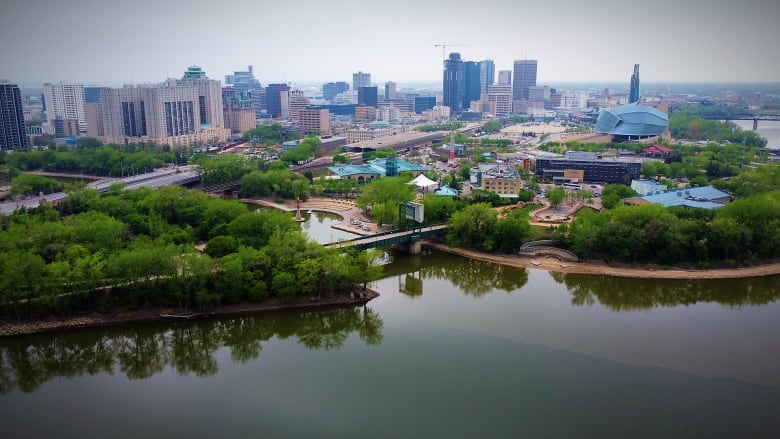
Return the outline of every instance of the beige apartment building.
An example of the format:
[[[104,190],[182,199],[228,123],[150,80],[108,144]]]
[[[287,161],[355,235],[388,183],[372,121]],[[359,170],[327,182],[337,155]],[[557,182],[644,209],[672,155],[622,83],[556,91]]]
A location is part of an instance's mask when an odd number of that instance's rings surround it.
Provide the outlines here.
[[[230,128],[226,128],[224,118],[220,82],[206,78],[199,67],[194,66],[189,68],[181,80],[169,80],[161,84],[132,86],[126,86],[122,88],[106,88],[101,91],[100,110],[95,122],[98,127],[102,125],[103,132],[100,137],[104,142],[120,144],[138,142],[152,142],[159,145],[184,146],[196,144],[213,144],[226,142],[230,135]]]
[[[326,134],[330,133],[330,114],[328,109],[303,109],[299,111],[299,123],[301,130],[304,134]]]

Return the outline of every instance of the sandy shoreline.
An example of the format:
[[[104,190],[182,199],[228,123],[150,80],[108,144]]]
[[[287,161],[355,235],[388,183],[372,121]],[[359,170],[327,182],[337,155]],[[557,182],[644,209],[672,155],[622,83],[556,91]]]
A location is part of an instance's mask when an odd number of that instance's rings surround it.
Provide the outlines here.
[[[511,266],[557,272],[636,278],[671,279],[727,279],[768,276],[780,274],[780,263],[743,267],[731,269],[712,269],[704,270],[652,267],[621,267],[611,266],[604,263],[586,262],[565,262],[549,257],[526,257],[514,255],[501,255],[450,247],[446,245],[429,241],[422,241],[425,247],[453,254],[494,263]]]
[[[297,299],[290,301],[284,301],[277,299],[269,299],[262,302],[221,306],[204,312],[193,312],[177,310],[169,307],[132,310],[124,310],[108,313],[96,312],[60,319],[52,317],[30,321],[10,321],[0,320],[0,337],[7,336],[25,335],[69,329],[103,327],[112,326],[129,323],[161,321],[174,321],[248,315],[277,311],[297,310],[297,311],[326,309],[331,308],[360,306],[379,296],[375,290],[358,288],[353,298],[349,293],[342,293],[329,297],[324,297],[318,300],[311,300],[307,297]],[[363,297],[358,296],[363,292]]]

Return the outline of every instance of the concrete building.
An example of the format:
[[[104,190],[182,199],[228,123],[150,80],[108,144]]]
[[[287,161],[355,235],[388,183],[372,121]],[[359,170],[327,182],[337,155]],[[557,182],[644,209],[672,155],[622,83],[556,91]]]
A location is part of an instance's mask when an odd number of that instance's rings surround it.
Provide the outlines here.
[[[397,85],[394,81],[389,81],[384,84],[386,85],[385,86],[384,99],[388,101],[393,100],[397,98]]]
[[[355,119],[362,120],[369,120],[373,121],[376,120],[376,108],[368,106],[356,106],[354,110],[355,111],[354,115]]]
[[[565,92],[561,94],[561,100],[558,108],[564,109],[572,111],[579,111],[587,109],[587,104],[589,96],[587,92],[583,91],[575,91],[573,92]]]
[[[502,70],[498,72],[498,85],[512,85],[512,71],[510,70]]]
[[[100,119],[102,119],[103,135],[101,139],[107,143],[153,142],[157,144],[180,145],[189,145],[195,143],[219,143],[227,141],[231,131],[225,128],[221,86],[219,81],[208,79],[199,67],[191,66],[181,80],[169,80],[161,84],[102,89],[100,96]]]
[[[67,124],[73,124],[66,121],[76,121],[80,132],[87,133],[87,126],[85,108],[84,109],[85,100],[84,87],[80,84],[72,84],[61,82],[57,84],[52,84],[48,83],[44,84],[44,100],[45,104],[47,121],[53,124],[53,120],[58,119],[63,121]]]
[[[676,189],[663,191],[659,191],[639,197],[629,198],[624,199],[623,202],[628,205],[655,204],[659,204],[665,207],[680,206],[688,208],[718,209],[732,201],[732,197],[728,194],[710,186],[704,186],[702,187],[690,187],[682,189]]]
[[[304,134],[326,134],[330,132],[330,112],[326,109],[311,109],[307,108],[299,111],[299,123],[301,130]]]
[[[488,87],[488,100],[491,105],[490,112],[495,116],[503,117],[512,114],[512,90],[510,85],[492,85]]]
[[[599,182],[625,184],[629,184],[632,179],[639,179],[642,161],[603,160],[596,158],[594,154],[592,157],[568,158],[537,158],[535,175],[540,178],[552,181],[557,184],[574,181],[579,182]]]
[[[349,90],[349,84],[345,82],[329,82],[322,85],[323,98],[330,101],[334,99],[339,93],[345,92]]]
[[[298,124],[300,119],[299,116],[300,112],[308,108],[310,102],[308,98],[304,96],[303,91],[298,89],[294,89],[289,92],[288,116],[291,123]]]
[[[499,162],[490,164],[482,164],[477,168],[471,169],[470,178],[472,189],[478,189],[493,192],[503,197],[517,197],[523,186],[521,177],[512,165],[505,162]]]
[[[23,112],[23,108],[20,89],[17,85],[4,81],[0,81],[0,150],[20,150],[29,148],[29,141],[26,133]]]
[[[654,180],[648,180],[636,179],[631,181],[630,187],[640,196],[650,195],[655,193],[667,191],[667,186]]]
[[[530,86],[529,89],[529,96],[528,100],[531,102],[543,102],[550,99],[551,90],[549,86]]]
[[[537,60],[514,60],[513,87],[513,101],[529,100],[529,87],[536,86],[537,72]]]
[[[255,118],[260,118],[263,110],[262,103],[260,96],[263,89],[260,82],[255,77],[253,73],[253,66],[249,65],[246,71],[236,71],[231,75],[225,75],[225,84],[232,85],[239,98],[245,99],[249,99],[255,112]]]
[[[363,71],[359,71],[353,74],[353,80],[352,89],[357,90],[361,87],[367,87],[371,85],[371,74],[362,72]]]
[[[481,60],[480,63],[480,94],[486,94],[489,86],[494,84],[495,80],[495,64],[493,60]]]

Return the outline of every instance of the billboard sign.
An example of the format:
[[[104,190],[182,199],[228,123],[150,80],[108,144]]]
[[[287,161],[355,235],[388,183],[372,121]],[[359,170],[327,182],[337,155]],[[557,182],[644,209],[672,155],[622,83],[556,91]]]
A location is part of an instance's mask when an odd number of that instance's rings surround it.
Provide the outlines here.
[[[419,203],[408,202],[403,204],[403,208],[404,216],[407,219],[412,220],[418,223],[422,223],[424,216],[424,206]]]

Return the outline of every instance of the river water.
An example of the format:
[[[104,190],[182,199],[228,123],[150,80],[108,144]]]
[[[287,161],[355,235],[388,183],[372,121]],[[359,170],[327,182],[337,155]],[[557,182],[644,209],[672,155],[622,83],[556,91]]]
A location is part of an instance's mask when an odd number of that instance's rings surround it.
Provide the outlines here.
[[[757,133],[767,139],[767,148],[776,149],[780,149],[780,121],[764,121],[760,120],[758,123]],[[744,130],[752,130],[753,126],[753,121],[744,121],[736,120],[731,122],[733,122],[739,126]]]
[[[780,277],[708,281],[628,279],[551,273],[539,270],[505,267],[436,252],[413,256],[389,251],[383,277],[371,286],[382,294],[363,308],[276,314],[206,321],[144,324],[0,339],[0,415],[4,437],[532,437],[776,437],[780,427]]]

